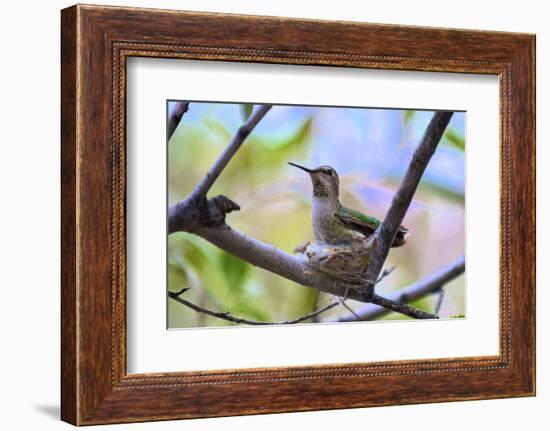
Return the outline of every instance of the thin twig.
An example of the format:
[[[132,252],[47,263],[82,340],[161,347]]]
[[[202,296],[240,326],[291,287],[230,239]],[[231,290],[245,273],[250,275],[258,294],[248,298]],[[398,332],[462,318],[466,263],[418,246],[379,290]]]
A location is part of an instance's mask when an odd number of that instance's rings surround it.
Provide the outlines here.
[[[347,300],[338,296],[338,299],[341,305],[345,308],[353,315],[359,320],[360,320],[360,318],[350,306],[345,302]]]
[[[448,283],[464,273],[465,269],[465,260],[463,255],[454,262],[426,278],[416,282],[388,296],[388,299],[400,303],[404,303],[420,299],[441,289]],[[359,315],[361,320],[372,320],[380,317],[392,311],[383,306],[372,304],[367,304],[354,312]],[[336,319],[336,321],[347,322],[358,320],[351,314]]]
[[[394,266],[393,266],[389,269],[385,269],[376,281],[376,284],[378,284],[385,278],[391,274],[396,268],[395,264]]]
[[[179,296],[190,288],[186,288],[176,292],[168,292],[169,297],[195,311],[201,313],[238,324],[259,325],[283,325],[294,324],[302,322],[318,315],[340,304],[340,302],[335,301],[306,315],[290,320],[278,322],[257,321],[234,316],[228,312],[218,312],[204,308],[182,298]]]
[[[441,288],[440,287],[437,302],[435,307],[434,312],[438,316],[442,305],[445,294],[445,290]]]
[[[359,316],[356,315],[354,311],[350,306],[346,304],[346,299],[347,301],[350,289],[350,288],[351,287],[347,286],[343,297],[338,297],[338,300],[342,306],[348,310],[348,311],[359,319]]]
[[[170,139],[180,122],[182,117],[189,108],[189,102],[184,102],[180,101],[176,102],[169,117],[167,129],[168,135],[168,140]]]
[[[202,179],[192,192],[188,199],[192,201],[200,197],[206,196],[209,190],[233,156],[238,150],[245,140],[264,116],[271,109],[272,105],[262,105],[254,111],[243,125],[239,129],[229,144],[207,173]]]

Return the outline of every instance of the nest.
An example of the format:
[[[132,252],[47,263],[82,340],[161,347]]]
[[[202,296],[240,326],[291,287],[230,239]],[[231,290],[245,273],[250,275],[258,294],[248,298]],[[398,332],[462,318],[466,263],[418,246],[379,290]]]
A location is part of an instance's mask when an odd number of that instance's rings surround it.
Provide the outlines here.
[[[295,249],[295,251],[310,271],[322,274],[331,278],[336,282],[354,286],[359,286],[364,284],[365,280],[365,272],[369,265],[372,251],[373,236],[368,238],[356,240],[350,243],[336,245],[319,242],[309,242]]]

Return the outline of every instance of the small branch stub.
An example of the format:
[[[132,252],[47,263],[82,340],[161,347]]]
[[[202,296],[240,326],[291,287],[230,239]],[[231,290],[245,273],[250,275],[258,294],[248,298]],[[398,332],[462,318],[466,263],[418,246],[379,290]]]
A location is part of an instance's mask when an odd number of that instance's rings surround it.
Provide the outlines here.
[[[169,210],[168,225],[169,234],[180,231],[193,232],[202,227],[217,227],[225,225],[225,216],[232,212],[240,210],[240,206],[222,194],[211,199],[197,198],[193,201],[187,199],[173,206]]]

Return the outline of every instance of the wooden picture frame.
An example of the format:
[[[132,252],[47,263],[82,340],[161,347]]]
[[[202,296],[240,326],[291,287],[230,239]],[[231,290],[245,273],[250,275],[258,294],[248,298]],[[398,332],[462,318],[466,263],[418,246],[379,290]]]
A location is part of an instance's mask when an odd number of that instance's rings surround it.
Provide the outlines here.
[[[64,421],[78,425],[346,408],[535,395],[535,35],[371,24],[78,5],[62,11],[61,43],[62,49],[62,154],[62,235],[61,416]],[[237,370],[143,374],[126,374],[125,189],[125,135],[126,59],[132,56],[350,67],[399,70],[451,72],[498,75],[500,84],[501,213],[500,228],[500,355],[494,356]]]

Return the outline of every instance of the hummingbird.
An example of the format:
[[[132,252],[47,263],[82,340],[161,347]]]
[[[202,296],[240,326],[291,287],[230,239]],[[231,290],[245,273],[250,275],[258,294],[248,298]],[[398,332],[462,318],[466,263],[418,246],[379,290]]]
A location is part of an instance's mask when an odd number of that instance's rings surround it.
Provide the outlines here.
[[[359,211],[342,206],[339,200],[339,178],[335,169],[328,165],[324,165],[314,169],[310,169],[292,162],[287,162],[291,165],[309,173],[313,187],[312,210],[312,219],[314,236],[317,241],[333,245],[352,242],[357,239],[363,239],[372,235],[381,223],[377,218],[366,215]],[[408,229],[401,225],[391,247],[399,247],[405,244],[408,233]]]

